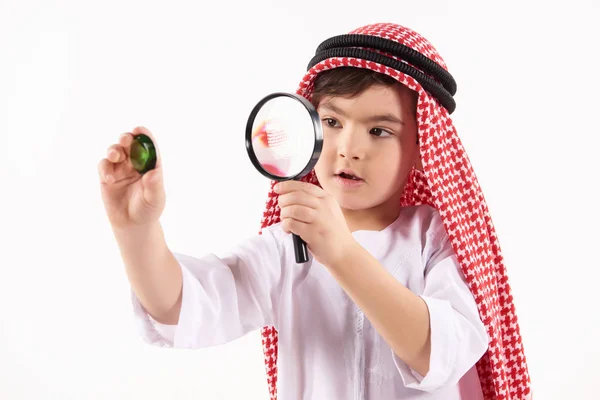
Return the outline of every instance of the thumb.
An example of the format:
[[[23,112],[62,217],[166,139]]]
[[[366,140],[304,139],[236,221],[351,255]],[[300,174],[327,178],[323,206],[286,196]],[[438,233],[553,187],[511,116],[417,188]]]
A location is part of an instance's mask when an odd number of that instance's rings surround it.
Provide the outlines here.
[[[165,196],[165,192],[164,188],[163,179],[162,167],[158,167],[145,173],[142,178],[143,194],[144,198],[149,204],[154,205],[160,205],[164,202]]]

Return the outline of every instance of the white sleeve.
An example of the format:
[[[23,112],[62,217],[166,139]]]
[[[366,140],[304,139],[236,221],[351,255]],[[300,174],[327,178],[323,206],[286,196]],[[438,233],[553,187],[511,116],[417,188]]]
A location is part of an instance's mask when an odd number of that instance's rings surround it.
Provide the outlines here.
[[[445,231],[438,232],[426,247],[424,254],[426,261],[424,289],[420,296],[427,304],[430,317],[430,338],[431,342],[430,367],[426,376],[421,376],[394,354],[395,363],[406,387],[431,392],[443,386],[456,384],[476,363],[483,355],[488,347],[488,338],[485,327],[481,320],[474,297],[470,291]]]
[[[135,320],[140,334],[146,342],[162,347],[195,348],[212,346],[226,343],[264,326],[275,325],[276,307],[281,289],[283,250],[272,229],[265,229],[262,234],[252,238],[237,246],[222,258],[212,254],[200,258],[174,253],[181,267],[183,280],[181,309],[177,325],[163,325],[151,318],[132,291],[132,298]]]

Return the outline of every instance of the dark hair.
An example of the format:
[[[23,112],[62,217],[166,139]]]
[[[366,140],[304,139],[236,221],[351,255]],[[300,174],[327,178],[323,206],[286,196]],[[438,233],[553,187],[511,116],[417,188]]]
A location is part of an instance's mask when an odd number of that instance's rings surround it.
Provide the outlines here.
[[[338,67],[319,73],[315,79],[312,100],[313,105],[317,107],[323,98],[329,96],[353,97],[360,94],[374,85],[393,86],[395,85],[404,86],[393,78],[387,75],[363,68],[345,67]]]
[[[374,85],[382,85],[388,87],[396,85],[410,91],[413,97],[413,115],[416,115],[416,108],[418,96],[416,92],[407,88],[395,79],[387,75],[363,68],[347,67],[338,67],[319,73],[315,79],[312,98],[311,102],[316,108],[324,97],[333,96],[347,97],[352,98],[360,94]],[[417,135],[417,144],[419,143],[419,139]]]

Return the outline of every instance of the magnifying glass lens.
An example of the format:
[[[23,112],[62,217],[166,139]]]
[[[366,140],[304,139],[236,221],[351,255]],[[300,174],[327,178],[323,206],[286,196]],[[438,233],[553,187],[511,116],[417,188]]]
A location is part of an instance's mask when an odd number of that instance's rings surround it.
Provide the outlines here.
[[[309,111],[302,103],[292,97],[283,96],[273,98],[264,104],[257,113],[252,126],[251,145],[257,160],[263,170],[279,178],[290,179],[301,173],[311,160],[315,147],[315,129]]]

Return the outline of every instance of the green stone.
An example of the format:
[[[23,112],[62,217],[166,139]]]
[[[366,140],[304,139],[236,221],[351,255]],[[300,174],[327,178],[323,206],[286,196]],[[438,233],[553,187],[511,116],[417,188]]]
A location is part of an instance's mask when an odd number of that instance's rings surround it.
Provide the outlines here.
[[[152,169],[155,168],[157,159],[155,146],[148,135],[140,134],[135,136],[130,148],[130,157],[133,168],[138,171],[142,175]]]

